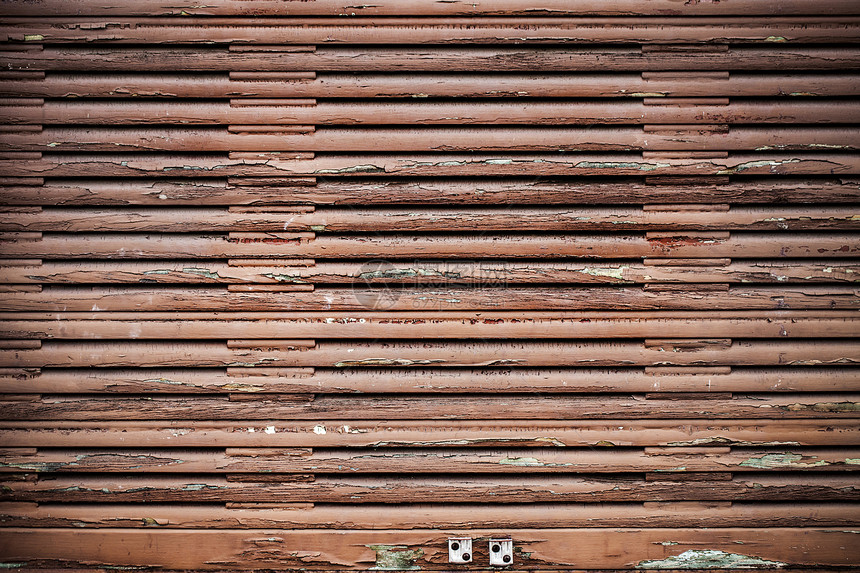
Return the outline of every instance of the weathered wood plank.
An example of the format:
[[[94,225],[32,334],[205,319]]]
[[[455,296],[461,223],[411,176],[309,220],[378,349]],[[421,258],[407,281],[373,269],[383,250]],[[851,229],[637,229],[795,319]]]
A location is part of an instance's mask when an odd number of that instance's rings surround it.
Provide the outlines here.
[[[0,336],[11,339],[69,340],[103,339],[162,340],[202,340],[223,339],[246,340],[311,339],[466,339],[470,338],[491,339],[582,339],[657,338],[671,332],[674,339],[692,338],[814,338],[826,333],[828,338],[853,338],[857,335],[860,318],[855,311],[726,311],[714,312],[672,311],[632,312],[620,311],[593,312],[533,311],[525,318],[517,311],[489,311],[471,312],[419,311],[369,311],[332,314],[328,312],[240,313],[160,313],[152,312],[120,313],[0,313]]]
[[[686,72],[614,73],[554,73],[550,75],[537,75],[526,70],[513,74],[484,73],[478,74],[451,73],[391,74],[369,72],[357,74],[283,72],[276,79],[265,73],[186,73],[167,70],[156,74],[110,73],[87,72],[50,73],[38,78],[23,78],[1,72],[0,95],[4,97],[41,97],[62,98],[95,97],[120,101],[127,97],[163,98],[172,100],[180,98],[408,98],[416,97],[501,98],[553,97],[577,98],[602,97],[614,98],[671,97],[832,97],[860,95],[857,76],[850,71],[831,70],[828,74],[771,71],[719,73]]]
[[[764,47],[730,46],[726,51],[643,51],[638,47],[587,47],[573,46],[565,48],[509,47],[472,48],[468,47],[335,47],[321,46],[312,51],[294,51],[291,46],[278,47],[262,46],[257,50],[250,46],[240,51],[230,50],[225,46],[195,47],[173,47],[147,46],[146,50],[128,46],[84,46],[48,45],[10,44],[8,49],[0,53],[0,66],[7,70],[158,72],[181,70],[186,72],[235,71],[277,71],[425,72],[561,72],[581,71],[596,72],[652,71],[799,70],[854,70],[860,68],[860,50],[850,44],[838,47]]]
[[[142,178],[183,176],[193,179],[215,177],[279,177],[328,176],[473,177],[641,176],[693,176],[774,175],[799,177],[811,175],[860,175],[860,154],[842,153],[819,154],[806,152],[784,153],[764,152],[747,154],[733,153],[728,157],[697,158],[689,153],[665,154],[643,157],[642,153],[588,154],[521,154],[515,153],[458,155],[445,153],[398,155],[347,155],[327,154],[312,158],[306,155],[291,159],[292,154],[249,153],[232,160],[227,154],[190,154],[186,153],[160,154],[47,154],[39,160],[29,156],[0,159],[0,177],[79,177]]]
[[[209,0],[206,5],[172,0],[142,0],[133,4],[117,0],[39,0],[39,10],[46,16],[108,15],[113,16],[245,16],[354,16],[358,15],[389,16],[409,15],[432,16],[496,16],[507,15],[530,16],[547,14],[557,16],[605,15],[610,16],[678,16],[825,15],[857,14],[857,6],[850,0],[823,0],[812,7],[804,0],[785,0],[777,7],[750,0],[734,0],[730,3],[700,3],[680,5],[671,0],[619,0],[607,5],[596,5],[585,0],[505,0],[438,3],[432,0],[377,0],[373,5],[355,5],[345,6],[339,0],[317,0],[312,4],[288,4],[275,0],[256,0],[253,9],[240,0]],[[30,0],[7,0],[6,12],[10,16],[33,16],[33,6]]]
[[[10,42],[24,42],[37,36],[41,44],[98,45],[146,44],[148,48],[174,44],[239,44],[244,47],[262,44],[270,48],[274,45],[344,45],[357,44],[468,45],[551,44],[712,44],[769,45],[779,38],[780,43],[805,44],[857,43],[860,39],[860,27],[853,17],[807,17],[802,19],[779,16],[737,19],[699,17],[695,19],[664,17],[657,22],[641,18],[561,18],[531,17],[527,22],[502,18],[474,18],[465,23],[459,19],[432,19],[425,16],[378,19],[353,18],[337,21],[326,18],[293,18],[289,20],[267,18],[185,17],[178,23],[174,18],[148,17],[124,18],[84,17],[80,16],[57,18],[43,16],[35,20],[31,18],[17,18],[0,25],[0,38]]]
[[[609,456],[617,452],[613,447],[663,446],[676,448],[709,446],[732,447],[794,447],[807,446],[852,447],[860,444],[860,426],[851,419],[813,420],[624,420],[528,421],[516,420],[450,421],[369,421],[352,418],[319,422],[248,423],[241,420],[224,422],[120,421],[111,423],[58,421],[50,423],[0,421],[0,437],[7,448],[98,447],[117,448],[213,448],[306,448],[357,447],[383,448],[392,447],[560,447],[607,448],[602,455]]]
[[[860,417],[860,394],[839,393],[831,394],[741,395],[726,399],[720,396],[697,398],[685,395],[683,399],[650,399],[645,395],[602,395],[598,397],[581,397],[565,395],[526,396],[462,395],[437,394],[419,397],[370,396],[366,397],[260,394],[243,398],[188,396],[177,397],[165,396],[126,397],[108,396],[45,396],[28,400],[4,400],[0,394],[0,408],[3,418],[13,420],[79,420],[83,421],[158,420],[194,421],[199,420],[238,420],[259,421],[344,419],[359,410],[366,420],[519,419],[537,420],[549,418],[558,420],[599,419],[662,419],[708,417],[719,419],[761,419],[806,418],[825,420]]]
[[[112,505],[0,502],[0,525],[5,527],[60,528],[144,528],[154,526],[181,529],[281,528],[286,529],[349,529],[504,528],[566,528],[637,527],[646,520],[650,527],[851,527],[858,524],[858,504],[842,502],[754,503],[692,502],[589,504],[510,504],[506,505],[463,503],[456,506],[400,504],[396,505],[303,505],[280,507],[276,503],[246,506],[180,503],[175,505],[137,504]]]
[[[652,235],[644,233],[616,234],[555,234],[551,235],[486,233],[467,235],[396,235],[376,234],[316,236],[312,233],[270,233],[192,234],[168,233],[136,234],[106,233],[46,233],[39,237],[5,232],[0,239],[3,258],[89,259],[98,258],[134,259],[291,258],[352,259],[390,259],[429,258],[472,259],[476,258],[615,259],[647,257],[666,258],[812,258],[849,257],[860,253],[860,233],[781,233],[663,231]]]
[[[503,207],[488,209],[414,208],[410,209],[318,208],[306,213],[291,207],[229,208],[104,208],[94,209],[39,207],[0,207],[0,231],[49,232],[207,232],[242,231],[250,228],[258,232],[312,232],[326,234],[358,232],[400,232],[407,233],[453,231],[554,231],[558,232],[698,230],[760,231],[860,231],[860,210],[848,206],[830,207],[750,207],[665,205],[655,208],[539,208]]]
[[[860,150],[860,129],[853,127],[794,127],[776,126],[766,127],[691,125],[635,127],[573,127],[561,126],[539,127],[374,127],[358,128],[323,126],[304,133],[297,133],[288,126],[255,126],[228,128],[218,126],[182,127],[85,127],[45,126],[37,132],[26,130],[6,132],[0,144],[0,151],[21,152],[180,152],[190,149],[206,152],[233,152],[402,153],[534,152],[680,152],[687,156],[694,152],[723,151],[735,152],[800,151],[817,151],[824,149],[844,153]]]
[[[122,341],[83,342],[47,341],[40,348],[0,349],[0,368],[144,367],[153,368],[196,367],[332,367],[336,368],[391,367],[532,367],[731,366],[842,366],[860,363],[860,342],[844,340],[834,341],[758,341],[694,340],[676,339],[650,343],[622,341],[598,342],[542,342],[532,341],[468,342],[454,341],[414,343],[396,341],[384,343],[380,342],[281,340],[240,341],[242,347],[229,348],[226,343],[189,341],[177,342]]]
[[[571,100],[550,102],[544,101],[496,102],[440,101],[430,103],[406,101],[363,102],[284,99],[253,100],[243,99],[219,102],[205,101],[101,101],[49,100],[37,105],[25,105],[16,100],[0,100],[0,123],[8,125],[21,124],[56,125],[146,125],[150,124],[209,125],[511,125],[641,124],[805,124],[854,123],[860,112],[860,103],[849,100],[809,100],[769,101],[694,99],[673,99],[605,102]]]
[[[77,394],[88,393],[121,394],[274,393],[296,394],[431,393],[538,393],[654,392],[659,393],[687,392],[702,393],[702,399],[709,393],[732,392],[860,392],[860,372],[851,368],[749,368],[652,367],[608,370],[593,368],[565,369],[416,369],[412,370],[372,369],[257,368],[253,369],[152,369],[100,370],[94,369],[0,370],[0,393],[19,394]]]
[[[0,481],[0,499],[5,501],[134,503],[187,502],[190,498],[197,502],[306,503],[462,503],[467,500],[483,499],[493,503],[528,503],[668,501],[689,499],[740,502],[746,501],[859,500],[860,487],[850,474],[780,473],[766,474],[738,474],[730,481],[711,481],[707,478],[715,474],[703,474],[703,481],[673,481],[679,474],[668,474],[658,481],[646,481],[639,477],[548,475],[451,475],[431,477],[377,477],[274,475],[178,476],[155,474],[116,477],[109,474],[95,477],[85,475],[39,474],[37,479]]]
[[[351,284],[355,288],[383,285],[440,285],[450,289],[452,285],[462,285],[577,284],[623,285],[648,283],[701,284],[713,283],[746,284],[804,284],[827,283],[854,284],[860,274],[860,264],[842,260],[778,260],[734,261],[729,259],[693,260],[664,260],[599,262],[541,261],[452,260],[374,261],[365,262],[259,259],[247,259],[229,264],[215,260],[199,260],[192,263],[165,261],[81,261],[0,259],[0,280],[7,283],[26,284],[265,284]],[[683,292],[674,295],[683,298]]]
[[[606,204],[699,204],[728,203],[740,205],[755,203],[803,204],[860,203],[860,181],[851,178],[835,179],[803,179],[791,178],[717,182],[706,177],[691,177],[680,180],[671,178],[658,181],[629,178],[554,181],[473,179],[468,181],[431,179],[413,180],[366,179],[356,182],[341,179],[241,177],[223,178],[214,177],[205,179],[73,180],[11,178],[0,189],[0,198],[6,205],[128,205],[173,206],[295,204],[337,205],[438,204],[453,205]]]
[[[41,287],[37,293],[6,287],[0,302],[0,311],[53,311],[57,312],[110,311],[218,311],[225,312],[248,311],[352,311],[375,310],[404,311],[494,310],[501,306],[500,297],[504,295],[504,308],[530,310],[553,308],[559,310],[722,310],[742,309],[803,310],[840,310],[860,308],[860,290],[850,287],[736,287],[719,291],[707,285],[676,288],[583,287],[573,288],[536,288],[496,287],[463,289],[437,286],[423,289],[355,288],[347,289],[317,287],[311,292],[291,292],[289,285],[273,291],[263,290],[255,285],[243,285],[249,292],[235,292],[223,287],[175,287],[166,286],[96,287]]]
[[[22,562],[27,565],[101,566],[156,566],[161,568],[218,570],[223,568],[262,569],[281,568],[332,569],[376,567],[406,569],[416,567],[449,570],[447,540],[452,534],[467,533],[475,540],[475,563],[487,563],[488,539],[500,534],[497,530],[456,530],[371,531],[250,529],[246,530],[99,530],[7,528],[0,540],[0,555],[6,562]],[[735,568],[739,563],[775,567],[800,566],[850,566],[860,560],[860,553],[853,530],[802,528],[781,528],[637,529],[506,529],[514,541],[514,564],[545,567],[628,568],[656,569],[674,564],[716,563]]]

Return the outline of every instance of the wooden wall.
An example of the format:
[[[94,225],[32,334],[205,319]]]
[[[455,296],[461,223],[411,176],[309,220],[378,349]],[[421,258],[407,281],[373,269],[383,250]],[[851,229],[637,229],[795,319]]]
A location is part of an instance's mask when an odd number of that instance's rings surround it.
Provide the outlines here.
[[[336,0],[5,0],[0,7],[0,282],[0,567],[16,570],[489,569],[493,539],[512,539],[511,570],[822,569],[860,565],[860,424],[858,309],[860,305],[860,3],[844,0],[618,0],[603,3],[580,0],[382,0],[350,6]],[[472,538],[471,562],[449,564],[450,538]]]

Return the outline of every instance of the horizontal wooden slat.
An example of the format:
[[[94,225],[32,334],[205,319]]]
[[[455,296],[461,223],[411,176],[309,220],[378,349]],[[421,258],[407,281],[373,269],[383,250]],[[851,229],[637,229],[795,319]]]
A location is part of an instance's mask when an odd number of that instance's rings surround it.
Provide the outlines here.
[[[638,230],[692,230],[715,229],[742,230],[860,230],[860,215],[853,214],[850,208],[784,208],[780,209],[740,208],[731,209],[728,205],[702,206],[659,205],[643,209],[544,209],[439,210],[326,209],[302,211],[302,207],[221,209],[156,208],[152,209],[64,209],[21,207],[0,209],[0,231],[133,231],[199,232],[250,229],[257,231],[290,231],[327,233],[380,231],[385,232],[480,230]]]
[[[196,502],[307,503],[460,503],[465,499],[479,499],[494,503],[645,501],[697,500],[740,501],[783,500],[857,500],[860,490],[851,474],[805,473],[737,474],[731,481],[709,481],[704,473],[704,481],[673,481],[679,474],[663,474],[659,482],[633,477],[549,475],[461,475],[413,477],[337,476],[291,476],[287,475],[259,476],[262,481],[236,481],[230,476],[197,475],[193,476],[148,475],[139,476],[39,474],[39,481],[25,480],[0,481],[0,500],[50,502],[179,502],[187,500],[191,494]],[[240,478],[253,480],[255,476],[245,475]],[[653,515],[654,507],[647,509]]]
[[[275,567],[318,569],[389,567],[449,570],[447,540],[457,529],[400,531],[247,529],[239,530],[88,530],[49,528],[36,531],[24,528],[7,528],[0,540],[0,553],[6,561],[38,564],[60,559],[67,565],[93,567],[102,564],[145,567],[155,562],[168,568],[219,570],[226,564],[243,569],[267,569]],[[824,566],[846,566],[857,562],[859,556],[853,530],[801,528],[636,529],[521,529],[505,530],[514,539],[515,554],[514,565],[608,568],[633,567],[652,569],[676,563],[722,563],[733,567],[740,563],[778,567],[791,565]],[[487,564],[488,540],[499,534],[498,530],[469,530],[479,551],[473,559]]]
[[[188,529],[273,528],[304,529],[379,529],[470,528],[561,528],[636,527],[645,519],[651,527],[801,527],[820,526],[849,527],[857,524],[857,505],[850,503],[832,503],[813,502],[786,504],[769,503],[724,505],[712,502],[663,503],[658,506],[637,504],[517,504],[513,505],[465,504],[454,507],[427,505],[371,505],[357,506],[319,505],[308,507],[233,507],[181,504],[169,506],[149,504],[125,505],[74,505],[14,503],[0,503],[0,522],[6,527],[144,528],[156,524],[160,527]]]
[[[4,418],[12,420],[130,420],[295,420],[321,420],[345,418],[359,410],[367,420],[484,419],[508,418],[513,419],[662,419],[704,417],[723,419],[756,418],[766,419],[799,418],[831,419],[838,418],[857,418],[860,414],[860,393],[831,394],[743,395],[726,398],[720,396],[684,399],[648,399],[645,395],[585,397],[563,396],[549,394],[541,397],[476,395],[472,396],[435,394],[431,397],[405,397],[375,396],[367,397],[268,395],[260,394],[238,400],[226,397],[175,397],[151,396],[137,397],[37,396],[32,400],[0,400]]]
[[[648,450],[614,450],[555,448],[494,450],[480,449],[388,449],[384,450],[294,449],[183,450],[173,449],[151,450],[71,450],[53,449],[16,455],[14,449],[0,451],[0,472],[139,472],[174,473],[178,471],[198,473],[295,473],[299,474],[416,473],[499,473],[503,474],[540,473],[586,473],[661,472],[672,473],[699,472],[860,471],[860,449],[852,448],[798,450],[727,448],[675,448]]]
[[[352,370],[268,368],[205,370],[79,370],[53,369],[38,371],[0,370],[0,392],[14,394],[107,393],[111,394],[272,393],[300,394],[425,393],[443,393],[490,392],[494,393],[541,392],[565,393],[618,392],[839,392],[860,392],[860,372],[850,368],[784,368],[754,369],[691,367],[675,368],[654,367],[615,370],[599,369],[514,369],[498,371],[491,369],[401,370],[379,369]]]
[[[250,292],[234,292],[218,286],[178,288],[169,286],[149,287],[78,287],[44,286],[37,292],[15,291],[13,286],[5,288],[0,299],[0,311],[185,311],[354,311],[377,310],[403,311],[495,310],[501,307],[499,297],[504,295],[506,309],[539,310],[550,304],[556,310],[615,310],[621,308],[632,310],[750,310],[759,309],[802,310],[839,310],[860,308],[860,287],[840,286],[810,287],[750,287],[738,286],[721,290],[706,285],[674,287],[663,285],[650,288],[600,287],[581,287],[517,288],[499,283],[495,287],[470,289],[433,286],[424,289],[368,288],[361,284],[349,289],[315,287],[312,292],[257,291],[258,285],[244,285]]]
[[[799,204],[860,203],[860,180],[850,178],[801,180],[787,178],[718,183],[706,178],[669,179],[662,182],[644,182],[640,179],[547,181],[482,179],[470,181],[425,179],[421,180],[362,180],[355,182],[331,179],[297,178],[237,178],[232,179],[168,180],[55,180],[30,182],[23,178],[8,179],[0,189],[0,197],[6,205],[194,205],[255,205],[278,204],[354,205],[417,204],[483,205],[564,204],[698,204],[731,203],[736,209],[747,203],[794,203]]]
[[[774,312],[728,311],[717,313],[665,311],[633,315],[618,311],[569,313],[550,311],[534,311],[525,319],[520,313],[504,311],[469,312],[440,311],[431,313],[392,311],[388,312],[358,312],[331,317],[331,313],[316,312],[260,313],[136,313],[131,316],[126,313],[5,313],[0,316],[0,335],[13,339],[159,339],[182,340],[217,339],[256,339],[267,340],[292,339],[365,338],[480,339],[541,338],[593,339],[604,338],[660,338],[670,332],[675,339],[694,338],[813,338],[825,332],[828,338],[850,338],[856,335],[860,315],[852,311],[778,311]]]
[[[290,46],[262,46],[257,50],[252,45],[240,51],[221,47],[148,47],[145,51],[129,46],[47,46],[24,44],[10,44],[0,55],[0,64],[5,70],[160,72],[180,70],[189,72],[206,71],[349,71],[370,72],[485,72],[560,72],[581,71],[596,72],[655,71],[796,70],[811,71],[860,69],[860,50],[850,44],[843,47],[757,47],[731,46],[725,51],[643,51],[638,47],[568,47],[564,49],[519,47],[464,48],[434,47],[361,47],[357,48],[319,47],[312,51],[299,51]]]
[[[666,231],[652,236],[644,233],[616,234],[474,234],[424,235],[384,234],[316,236],[312,233],[253,232],[232,234],[193,234],[163,233],[139,234],[104,233],[49,233],[39,236],[11,232],[0,235],[0,255],[4,258],[88,259],[101,258],[141,259],[280,258],[345,259],[403,259],[429,257],[456,259],[493,258],[547,258],[616,259],[646,257],[679,258],[808,258],[849,257],[860,252],[860,233],[762,233],[740,232],[728,234],[717,231]]]
[[[662,17],[658,23],[647,19],[616,17],[608,18],[586,18],[532,17],[525,26],[522,21],[505,18],[471,18],[466,22],[460,19],[398,18],[374,19],[352,18],[339,22],[324,18],[308,18],[287,20],[260,18],[183,18],[179,23],[173,18],[96,18],[73,17],[6,20],[0,27],[0,38],[10,42],[36,41],[47,44],[68,43],[146,44],[149,48],[166,44],[193,44],[234,43],[243,45],[310,44],[483,44],[562,43],[583,44],[678,43],[682,44],[717,43],[844,43],[860,41],[860,27],[854,18],[827,17],[786,18],[778,16],[765,19],[685,18]]]
[[[533,154],[457,155],[443,153],[418,155],[323,155],[313,158],[303,156],[297,159],[265,153],[241,155],[231,160],[227,155],[149,154],[96,154],[74,155],[48,154],[38,160],[28,156],[0,158],[0,177],[118,177],[141,178],[182,176],[192,178],[235,176],[244,177],[347,176],[453,177],[466,176],[486,177],[533,176],[598,176],[763,175],[797,176],[814,175],[860,175],[860,154],[834,153],[821,154],[801,152],[782,154],[771,153],[733,154],[727,158],[711,157],[699,159],[687,152],[677,156],[660,154],[656,156],[626,153],[605,155],[583,154],[570,155],[562,154],[540,155]]]
[[[419,125],[522,124],[527,125],[610,124],[745,124],[752,123],[779,124],[854,123],[860,114],[860,103],[848,100],[777,101],[737,100],[717,102],[710,100],[664,98],[656,102],[595,102],[591,101],[535,102],[405,102],[401,103],[345,102],[275,99],[256,102],[243,99],[220,102],[47,101],[41,104],[23,105],[15,100],[0,100],[0,124],[75,125],[146,125],[150,124],[251,125],[379,125],[396,124]]]
[[[338,421],[280,422],[275,424],[238,422],[116,422],[112,423],[57,421],[48,426],[41,422],[0,421],[0,437],[7,448],[103,447],[110,448],[212,448],[399,447],[538,447],[579,446],[590,448],[588,456],[600,454],[599,447],[611,460],[614,447],[639,446],[697,447],[704,446],[781,446],[787,448],[806,446],[846,447],[860,445],[860,428],[855,420],[841,419],[819,420],[718,420],[696,419],[683,420],[531,421],[507,420],[481,421],[392,421],[374,422],[352,418]],[[764,458],[766,463],[789,471],[795,457]],[[18,453],[24,464],[34,452],[27,450]],[[183,466],[171,468],[174,473],[192,471]],[[11,471],[24,471],[28,468],[7,468]]]
[[[209,0],[206,5],[172,0],[142,0],[132,4],[115,0],[41,0],[38,5],[41,14],[66,16],[89,15],[181,16],[198,15],[252,16],[257,15],[286,16],[344,16],[367,15],[382,16],[415,15],[475,16],[484,15],[591,15],[595,14],[616,16],[637,15],[647,16],[686,15],[704,16],[709,15],[785,15],[858,14],[857,6],[850,0],[823,0],[812,6],[805,0],[783,0],[778,7],[751,0],[735,0],[731,2],[679,4],[671,0],[617,0],[611,4],[599,5],[583,0],[542,0],[538,1],[504,0],[441,3],[431,0],[377,0],[373,5],[355,5],[345,6],[339,0],[316,0],[312,3],[286,3],[276,0],[255,0],[253,8],[239,0]],[[10,16],[33,16],[33,3],[28,0],[8,0],[3,10]]]
[[[351,284],[360,289],[372,285],[395,284],[413,285],[428,284],[449,288],[453,285],[474,284],[497,285],[564,283],[618,285],[640,283],[676,283],[680,284],[719,283],[799,284],[833,283],[847,284],[857,282],[860,266],[843,260],[788,260],[734,261],[723,259],[649,261],[667,264],[644,264],[640,261],[602,262],[587,263],[562,261],[542,262],[527,262],[486,260],[440,261],[436,260],[348,262],[322,262],[315,263],[262,259],[246,261],[247,265],[232,265],[217,261],[194,261],[190,263],[167,261],[140,262],[136,261],[52,261],[0,259],[0,279],[7,283],[28,284],[249,284]]]
[[[675,72],[623,73],[602,74],[590,73],[538,75],[522,69],[517,75],[486,72],[479,75],[450,73],[395,74],[365,73],[358,75],[330,73],[280,73],[274,80],[270,74],[249,72],[250,77],[224,73],[177,73],[173,70],[165,70],[156,74],[110,73],[67,73],[49,72],[38,78],[5,77],[0,86],[2,97],[101,97],[116,100],[131,96],[154,98],[393,98],[458,97],[462,98],[587,97],[635,98],[652,97],[742,97],[757,96],[800,97],[807,101],[814,96],[834,97],[860,95],[860,87],[856,74],[834,70],[827,74],[798,72],[782,73],[765,70],[756,73],[734,72],[729,74],[679,71]]]
[[[429,232],[477,230],[554,231],[693,230],[760,230],[801,231],[860,230],[860,207],[779,207],[679,206],[665,205],[652,209],[632,208],[505,208],[477,210],[455,209],[405,209],[323,208],[304,213],[290,207],[267,207],[239,209],[231,208],[107,208],[97,209],[8,207],[0,208],[0,231],[79,232],[146,232],[289,231],[322,233],[365,232]]]
[[[616,127],[474,127],[372,128],[320,127],[309,133],[296,134],[282,131],[290,126],[263,126],[264,132],[255,132],[239,125],[236,131],[216,127],[166,128],[147,127],[143,128],[101,127],[72,128],[47,126],[37,133],[25,131],[5,133],[0,145],[0,150],[21,151],[159,152],[184,150],[250,152],[419,152],[523,151],[527,152],[576,151],[775,151],[789,150],[808,151],[833,150],[842,152],[860,150],[860,127],[732,127],[728,130],[719,126],[659,126],[659,130]]]
[[[0,368],[53,367],[247,367],[401,367],[442,366],[446,367],[575,366],[599,367],[658,366],[775,366],[842,366],[860,363],[860,344],[853,341],[734,341],[729,345],[723,340],[691,340],[677,339],[646,345],[641,342],[616,341],[606,342],[539,342],[530,340],[511,342],[371,342],[339,341],[310,343],[300,340],[275,340],[247,341],[249,348],[229,347],[226,343],[189,341],[177,342],[120,341],[88,342],[46,341],[37,349],[0,349]]]

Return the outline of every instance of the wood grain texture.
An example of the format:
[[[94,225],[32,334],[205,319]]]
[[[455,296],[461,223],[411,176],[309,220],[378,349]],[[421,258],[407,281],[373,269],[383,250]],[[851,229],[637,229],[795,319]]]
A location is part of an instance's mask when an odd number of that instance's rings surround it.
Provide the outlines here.
[[[800,1],[556,0],[379,0],[368,4],[322,1],[7,0],[0,28],[0,567],[31,573],[142,570],[154,573],[383,570],[563,572],[787,570],[859,571],[860,347],[858,340],[860,221],[860,6],[847,0]],[[449,562],[450,539],[471,538],[467,564]]]

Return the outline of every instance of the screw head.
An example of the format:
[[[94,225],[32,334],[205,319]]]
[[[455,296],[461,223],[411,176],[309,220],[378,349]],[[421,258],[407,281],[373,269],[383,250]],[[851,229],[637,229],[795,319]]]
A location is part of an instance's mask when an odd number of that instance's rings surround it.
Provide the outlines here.
[[[456,551],[459,550],[460,546],[458,542],[452,542],[450,546],[452,550]]]
[[[465,561],[469,561],[471,559],[471,555],[468,553],[463,553],[462,555],[462,559]]]
[[[500,545],[493,545],[491,548],[492,552],[497,553],[501,550],[501,549]]]
[[[511,561],[511,556],[509,555],[504,555],[502,559],[503,559],[503,561],[507,563]]]

